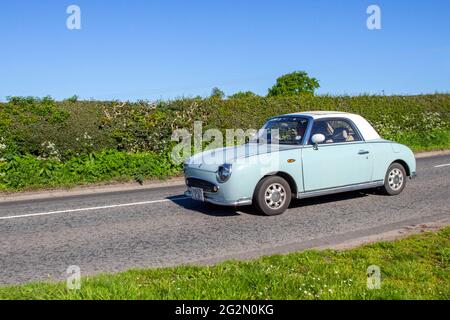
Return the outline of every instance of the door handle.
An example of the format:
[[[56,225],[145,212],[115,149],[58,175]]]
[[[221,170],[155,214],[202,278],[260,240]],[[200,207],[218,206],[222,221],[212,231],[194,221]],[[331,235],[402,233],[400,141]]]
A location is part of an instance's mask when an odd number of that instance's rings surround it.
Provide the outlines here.
[[[370,154],[369,153],[369,151],[365,150],[361,150],[357,153],[360,155]]]

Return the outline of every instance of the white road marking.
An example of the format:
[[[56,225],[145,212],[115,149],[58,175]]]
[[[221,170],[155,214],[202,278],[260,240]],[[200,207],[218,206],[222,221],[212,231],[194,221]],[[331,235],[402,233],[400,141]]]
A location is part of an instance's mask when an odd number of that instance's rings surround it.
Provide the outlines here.
[[[450,162],[449,164],[445,164],[434,166],[434,168],[438,168],[443,167],[450,166]]]
[[[0,217],[0,220],[14,219],[21,218],[51,215],[56,214],[69,213],[87,211],[99,210],[106,209],[124,207],[143,205],[158,203],[173,201],[180,200],[188,199],[190,197],[181,197],[179,198],[169,199],[165,199],[149,201],[130,203],[121,204],[104,206],[92,207],[73,209],[62,210],[56,211],[37,213],[19,215],[9,216]]]

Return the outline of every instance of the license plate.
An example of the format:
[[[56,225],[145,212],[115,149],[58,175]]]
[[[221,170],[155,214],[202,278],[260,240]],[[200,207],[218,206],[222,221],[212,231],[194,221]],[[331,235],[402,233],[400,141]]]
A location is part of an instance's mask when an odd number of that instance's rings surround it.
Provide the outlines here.
[[[199,188],[191,187],[191,196],[193,200],[201,201],[204,202],[204,198],[203,189]]]

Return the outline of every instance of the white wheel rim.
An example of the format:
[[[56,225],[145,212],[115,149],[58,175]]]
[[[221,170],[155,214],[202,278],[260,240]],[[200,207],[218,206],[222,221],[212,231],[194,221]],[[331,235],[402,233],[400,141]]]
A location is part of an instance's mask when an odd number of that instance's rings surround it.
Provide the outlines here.
[[[281,207],[285,204],[286,200],[286,192],[284,188],[281,184],[277,183],[272,183],[274,184],[269,185],[265,192],[265,202],[267,206],[271,209],[275,210]]]
[[[404,181],[404,176],[401,170],[397,168],[393,168],[389,173],[388,178],[388,182],[389,186],[392,190],[397,191],[401,189],[403,185]]]

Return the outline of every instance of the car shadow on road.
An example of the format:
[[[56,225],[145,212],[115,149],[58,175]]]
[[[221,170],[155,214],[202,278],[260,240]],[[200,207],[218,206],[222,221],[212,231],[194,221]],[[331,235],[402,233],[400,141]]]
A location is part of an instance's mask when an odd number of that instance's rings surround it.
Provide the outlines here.
[[[179,196],[175,196],[166,198],[187,210],[192,211],[196,211],[211,216],[220,217],[237,216],[243,213],[246,214],[264,216],[252,206],[232,207],[227,207],[215,205],[207,203],[203,203],[189,199],[183,198],[181,200]],[[377,192],[373,190],[364,190],[360,191],[355,191],[335,194],[303,199],[293,199],[288,209],[294,209],[304,207],[309,207],[328,203],[348,200],[366,197],[370,195],[377,195]]]
[[[190,199],[182,198],[180,200],[180,196],[174,196],[166,198],[178,205],[182,207],[187,210],[192,211],[196,211],[208,215],[218,217],[237,216],[241,213],[238,212],[243,208],[245,209],[246,207],[239,208],[239,210],[233,207],[228,207],[215,205],[207,203],[204,203]]]
[[[313,206],[329,203],[337,202],[354,199],[366,197],[370,195],[377,194],[373,191],[369,190],[364,190],[360,191],[354,191],[327,195],[309,198],[301,199],[294,199],[291,203],[290,208],[308,207]]]

